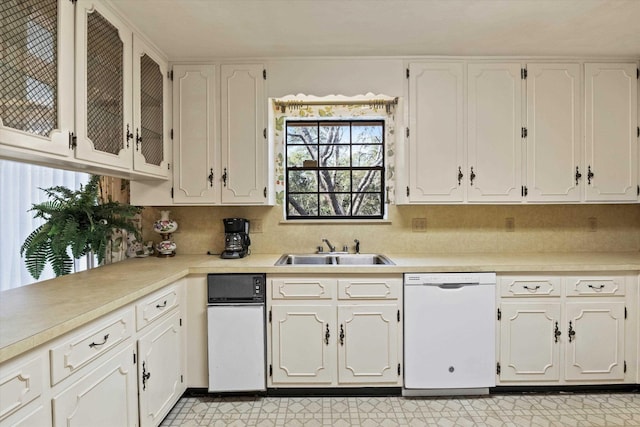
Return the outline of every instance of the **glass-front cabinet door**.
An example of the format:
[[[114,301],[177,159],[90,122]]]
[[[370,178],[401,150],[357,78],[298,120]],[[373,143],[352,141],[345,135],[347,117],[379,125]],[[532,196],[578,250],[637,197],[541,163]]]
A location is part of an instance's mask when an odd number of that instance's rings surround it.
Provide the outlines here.
[[[133,101],[134,137],[135,141],[134,148],[133,166],[134,170],[166,178],[168,174],[168,143],[170,139],[167,134],[168,130],[168,118],[164,115],[169,111],[168,100],[168,89],[167,64],[160,54],[134,34],[133,43]]]
[[[69,147],[70,133],[74,127],[73,88],[73,46],[74,10],[73,3],[66,0],[1,0],[0,5],[0,39],[1,43],[0,68],[0,152],[3,145],[38,151],[40,156],[44,154],[56,157],[66,157],[73,153]]]
[[[76,18],[76,73],[77,137],[76,158],[90,162],[127,170],[131,168],[135,137],[131,118],[132,92],[132,32],[114,13],[98,1],[81,0],[77,3]]]

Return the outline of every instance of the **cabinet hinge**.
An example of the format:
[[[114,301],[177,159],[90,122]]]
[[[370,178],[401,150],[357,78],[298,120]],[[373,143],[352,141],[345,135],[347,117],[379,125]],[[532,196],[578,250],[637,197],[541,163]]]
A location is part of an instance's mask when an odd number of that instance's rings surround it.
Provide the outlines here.
[[[406,70],[406,78],[409,79],[410,75],[410,71],[408,67]]]
[[[397,371],[398,375],[401,375],[401,365],[399,362],[397,366]]]
[[[266,69],[263,69],[263,80],[266,80],[267,78],[267,73]]]
[[[174,189],[172,186],[170,193],[171,198],[173,199],[174,197]]]
[[[640,196],[640,185],[638,185],[637,188],[637,195]]]
[[[526,127],[522,127],[521,130],[521,138],[527,138],[528,132],[527,128]]]
[[[406,195],[408,198],[410,194],[410,190],[408,186],[406,188]]]
[[[272,365],[271,363],[269,366],[269,376],[272,377],[273,372]]]
[[[625,359],[623,367],[623,372],[626,373],[627,371],[627,364]]]
[[[133,363],[134,365],[138,362],[137,361],[136,353],[133,353]]]
[[[185,382],[183,380],[183,375],[180,376],[181,382],[181,383]]]
[[[397,315],[397,321],[400,322],[401,320],[400,311],[398,308]]]
[[[265,199],[267,196],[267,187],[265,186],[263,190],[263,195]]]
[[[637,128],[637,137],[640,138],[640,126],[638,127]]]
[[[268,320],[270,324],[272,321],[272,310],[269,310],[269,313]]]
[[[170,163],[167,163],[167,170],[170,170]]]
[[[263,130],[263,136],[266,140],[267,136],[267,131],[265,127]]]
[[[408,127],[406,129],[406,136],[408,139],[410,135],[410,131]]]
[[[497,362],[496,370],[496,374],[499,375],[500,375],[501,371],[501,367],[499,362]]]
[[[640,68],[637,68],[637,79],[640,79]]]
[[[182,326],[182,320],[180,317],[179,322],[179,326]]]
[[[521,79],[527,79],[527,77],[528,73],[526,68],[522,68],[521,71]]]
[[[170,137],[173,141],[174,135],[174,131],[172,128],[170,131]]]
[[[627,319],[628,315],[627,311],[627,307],[625,305],[624,310],[624,318]]]
[[[172,82],[173,80],[173,70],[171,70],[167,72],[167,76]]]
[[[528,189],[527,186],[522,186],[521,189],[521,196],[523,197],[527,197],[528,193]]]
[[[501,311],[499,307],[497,310],[497,320],[501,320]]]
[[[77,137],[74,132],[70,132],[69,135],[69,149],[75,149],[77,146]]]

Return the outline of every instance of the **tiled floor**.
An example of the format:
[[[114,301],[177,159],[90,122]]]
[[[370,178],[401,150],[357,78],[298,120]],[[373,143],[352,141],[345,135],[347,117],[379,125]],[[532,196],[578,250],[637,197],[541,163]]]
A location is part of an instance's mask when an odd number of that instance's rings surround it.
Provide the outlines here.
[[[227,397],[223,398],[205,397],[185,397],[181,399],[162,423],[161,427],[188,426],[329,426],[344,427],[351,426],[382,427],[401,426],[613,426],[640,426],[640,394],[628,393],[600,394],[563,394],[508,394],[469,398],[340,397]]]

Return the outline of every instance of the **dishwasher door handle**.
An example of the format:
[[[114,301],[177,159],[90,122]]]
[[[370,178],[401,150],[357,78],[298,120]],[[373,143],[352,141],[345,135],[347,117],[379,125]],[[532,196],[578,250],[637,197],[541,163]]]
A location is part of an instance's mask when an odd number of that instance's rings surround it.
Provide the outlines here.
[[[438,284],[437,286],[442,289],[458,289],[467,286],[472,286],[479,285],[479,283],[447,283],[445,284]]]

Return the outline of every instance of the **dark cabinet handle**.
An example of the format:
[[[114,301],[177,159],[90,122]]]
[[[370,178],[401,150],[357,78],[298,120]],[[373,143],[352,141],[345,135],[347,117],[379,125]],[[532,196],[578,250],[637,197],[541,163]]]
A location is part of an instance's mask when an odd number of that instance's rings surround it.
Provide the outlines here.
[[[138,128],[136,128],[136,151],[139,151],[139,146],[142,142],[142,138]]]
[[[587,180],[588,178],[588,185],[590,185],[592,180],[594,176],[594,174],[591,170],[590,164],[588,167]]]
[[[325,340],[325,344],[328,345],[329,345],[329,341],[330,335],[329,326],[330,325],[326,324]]]
[[[103,338],[103,342],[99,343],[97,343],[93,342],[89,344],[89,347],[92,348],[104,345],[107,341],[109,337],[109,334],[106,334]]]
[[[133,137],[134,136],[130,131],[130,129],[129,124],[127,124],[126,129],[126,138],[127,148],[129,148],[129,142]]]
[[[461,168],[459,165],[457,178],[458,182],[459,187],[460,186],[463,178],[464,176],[461,170]]]
[[[209,184],[210,182],[210,187],[213,187],[213,183],[214,177],[213,170],[211,167],[210,172],[210,174],[208,176]]]
[[[473,183],[476,177],[476,173],[475,175],[474,170],[472,166],[470,169],[470,184],[473,185]]]
[[[226,188],[227,184],[227,176],[228,178],[227,168],[224,168],[224,171],[222,176],[223,182],[223,184]]]
[[[144,361],[142,365],[143,366],[142,373],[142,378],[143,390],[146,390],[146,381],[149,380],[150,376],[151,376],[150,372],[147,372],[146,369],[146,364]]]
[[[583,175],[579,172],[579,168],[580,167],[576,166],[575,178],[575,182],[577,186],[579,184],[579,180],[582,176]]]
[[[558,322],[555,322],[554,336],[556,344],[558,341],[558,337],[561,336],[561,332],[559,329],[559,327]]]
[[[605,286],[604,284],[596,285],[589,284],[588,287],[597,291],[598,291],[602,290]]]
[[[571,320],[569,323],[568,337],[569,335],[569,342],[572,342],[575,338],[576,333],[574,329],[573,328]]]
[[[341,323],[340,328],[340,332],[339,337],[340,345],[342,346],[344,345],[344,341],[345,335],[343,326]]]
[[[537,291],[540,287],[540,285],[538,285],[530,287],[528,285],[524,285],[523,288],[529,291]]]
[[[165,308],[167,306],[167,302],[166,300],[162,303],[164,304],[158,304],[157,303],[156,308]]]

